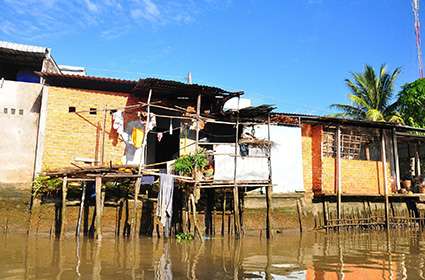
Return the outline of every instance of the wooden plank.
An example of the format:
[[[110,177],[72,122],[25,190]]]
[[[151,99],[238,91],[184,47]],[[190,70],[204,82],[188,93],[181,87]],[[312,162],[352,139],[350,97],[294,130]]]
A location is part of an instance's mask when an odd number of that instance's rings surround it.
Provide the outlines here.
[[[99,240],[103,239],[102,238],[102,189],[102,177],[98,176],[99,177],[96,177],[95,185],[96,201],[96,207],[95,226],[95,238]]]

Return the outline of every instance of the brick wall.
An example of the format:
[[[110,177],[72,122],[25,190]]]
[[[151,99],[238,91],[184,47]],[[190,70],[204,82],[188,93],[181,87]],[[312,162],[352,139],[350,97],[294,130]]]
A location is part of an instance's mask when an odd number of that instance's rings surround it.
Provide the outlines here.
[[[109,108],[113,107],[117,108],[135,104],[136,100],[128,94],[63,88],[55,87],[49,87],[46,126],[43,159],[43,170],[52,169],[65,167],[69,167],[71,161],[78,157],[90,158],[93,159],[100,158],[102,146],[103,109],[107,106]],[[113,161],[113,163],[119,163],[124,151],[124,144],[119,139],[112,127],[112,118],[108,111],[106,115],[105,156],[105,162]],[[97,108],[97,114],[93,115],[87,112],[81,113],[69,113],[69,106],[75,107],[77,111],[88,111],[92,108]],[[126,115],[126,119],[134,118],[134,114]]]
[[[315,191],[313,192],[335,193],[335,167],[336,165],[335,158],[322,156],[322,149],[321,144],[323,133],[323,127],[319,125],[316,126],[304,124],[302,128],[302,142],[304,181],[305,191],[308,192]],[[341,164],[342,188],[344,193],[383,194],[383,166],[381,161],[354,160],[342,159]],[[388,185],[391,181],[391,170],[390,163],[388,160],[387,169]]]

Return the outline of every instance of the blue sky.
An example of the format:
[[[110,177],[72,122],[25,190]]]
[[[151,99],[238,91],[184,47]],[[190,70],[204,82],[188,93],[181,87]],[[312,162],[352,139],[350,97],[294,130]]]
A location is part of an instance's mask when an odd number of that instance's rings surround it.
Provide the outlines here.
[[[402,84],[415,80],[418,76],[412,14],[410,0],[218,0],[79,0],[0,0],[2,15],[0,19],[0,39],[50,47],[57,62],[61,64],[86,66],[90,75],[109,76],[130,79],[152,76],[183,81],[188,71],[192,72],[194,82],[218,86],[231,90],[243,90],[257,104],[262,103],[277,104],[279,111],[318,114],[330,113],[329,104],[346,102],[348,93],[343,81],[353,72],[361,71],[365,63],[378,67],[385,62],[390,70],[400,65],[403,69],[397,84],[397,91]]]

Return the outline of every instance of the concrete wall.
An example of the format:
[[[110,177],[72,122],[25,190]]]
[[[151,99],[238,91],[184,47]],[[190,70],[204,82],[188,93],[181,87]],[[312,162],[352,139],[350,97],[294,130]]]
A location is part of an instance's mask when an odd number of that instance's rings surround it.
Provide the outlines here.
[[[1,126],[0,133],[0,154],[1,158],[0,165],[0,188],[6,186],[14,186],[20,189],[30,189],[34,168],[36,144],[37,140],[38,123],[41,100],[42,84],[18,82],[5,80],[0,82],[0,122]]]
[[[128,105],[134,105],[137,101],[130,94],[64,88],[56,87],[49,87],[47,102],[47,113],[45,127],[42,162],[42,170],[49,170],[67,167],[73,167],[70,163],[78,157],[81,158],[100,159],[102,144],[103,110],[106,106],[116,108],[124,107]],[[118,137],[117,133],[112,127],[112,117],[109,112],[106,115],[105,158],[105,162],[111,161],[115,164],[119,164],[124,152],[125,145]],[[135,118],[135,111],[124,115],[125,122]],[[82,113],[69,113],[69,106],[75,107],[76,111]],[[90,108],[97,108],[96,114],[89,114]]]

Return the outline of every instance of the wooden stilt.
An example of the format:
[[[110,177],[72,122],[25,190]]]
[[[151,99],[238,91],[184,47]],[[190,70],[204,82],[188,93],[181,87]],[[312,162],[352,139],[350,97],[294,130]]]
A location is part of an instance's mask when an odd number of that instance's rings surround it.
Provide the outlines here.
[[[78,237],[80,236],[80,232],[83,215],[84,206],[85,202],[86,188],[86,182],[83,182],[82,185],[82,191],[80,204],[78,220],[76,230],[76,236]]]
[[[149,90],[147,105],[147,114],[145,126],[145,133],[143,138],[141,158],[139,164],[138,175],[142,175],[142,170],[145,164],[145,156],[147,149],[147,140],[149,131],[150,121],[150,112],[151,106],[150,108],[152,93],[152,89]],[[139,235],[139,231],[140,227],[139,225],[138,210],[138,198],[142,180],[142,176],[138,176],[136,180],[134,190],[134,200],[133,213],[131,221],[131,229],[134,232],[133,237]]]
[[[267,150],[268,168],[269,173],[268,180],[268,184],[266,188],[266,205],[267,209],[266,216],[266,238],[269,239],[272,237],[272,227],[271,223],[272,209],[272,171],[271,152],[272,148],[271,145],[270,124],[270,115],[268,115],[267,130],[268,128],[268,150]]]
[[[84,205],[83,220],[83,234],[84,236],[88,236],[89,230],[89,210],[90,208],[88,204],[86,204]]]
[[[222,206],[223,204],[222,210],[223,208],[222,212],[221,229],[221,235],[224,236],[225,226],[225,221],[226,205],[226,200],[227,196],[225,190],[223,193],[223,201]]]
[[[389,196],[388,192],[387,173],[387,166],[386,155],[385,136],[385,132],[383,128],[381,131],[381,157],[383,168],[383,182],[384,186],[385,206],[385,224],[387,231],[389,228]]]
[[[95,224],[96,222],[95,229],[95,238],[99,240],[103,239],[102,238],[102,188],[102,177],[98,176],[95,178],[95,182],[96,202],[96,209]]]
[[[237,96],[238,100],[237,111],[236,120],[235,137],[234,158],[234,176],[233,197],[234,225],[235,229],[234,227],[235,239],[239,239],[241,234],[240,231],[240,223],[239,202],[239,192],[237,180],[237,165],[239,137],[239,111],[240,95]]]
[[[337,215],[338,223],[340,223],[341,217],[341,203],[342,197],[341,170],[341,130],[340,126],[337,126],[336,137],[336,144],[335,142],[336,148],[336,158],[335,179],[335,186],[337,193]]]
[[[190,197],[191,204],[193,217],[193,223],[194,233],[195,237],[197,234],[198,236],[202,241],[202,235],[199,229],[197,222],[197,215],[195,199],[193,194],[191,194]]]
[[[299,228],[301,234],[303,231],[302,218],[302,214],[301,203],[299,199],[297,199],[297,210],[298,216]]]
[[[67,185],[68,183],[66,175],[65,177],[63,177],[62,191],[61,210],[61,214],[60,218],[61,222],[60,235],[60,239],[63,239],[65,235],[66,227],[66,205],[67,189]]]

